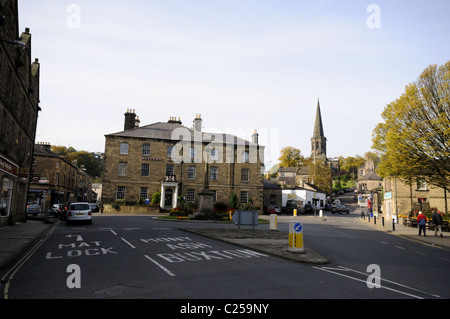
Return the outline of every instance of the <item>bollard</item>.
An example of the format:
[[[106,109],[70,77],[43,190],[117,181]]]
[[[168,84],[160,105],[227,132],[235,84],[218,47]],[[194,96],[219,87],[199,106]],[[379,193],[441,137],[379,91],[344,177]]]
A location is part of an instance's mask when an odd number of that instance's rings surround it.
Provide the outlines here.
[[[291,221],[289,225],[289,246],[288,251],[292,253],[302,254],[305,253],[304,247],[303,234],[303,226],[300,222],[296,221]]]
[[[293,217],[294,215],[296,218],[297,214],[297,209],[294,209],[293,213]]]
[[[395,219],[393,219],[393,231],[395,231]]]
[[[319,217],[322,218],[323,216],[323,210],[320,210],[319,213]]]
[[[374,225],[376,225],[376,216],[373,216],[374,221]]]
[[[270,230],[277,230],[277,217],[279,217],[275,214],[271,214],[270,217]]]
[[[384,227],[385,226],[384,215],[382,218],[382,226]]]

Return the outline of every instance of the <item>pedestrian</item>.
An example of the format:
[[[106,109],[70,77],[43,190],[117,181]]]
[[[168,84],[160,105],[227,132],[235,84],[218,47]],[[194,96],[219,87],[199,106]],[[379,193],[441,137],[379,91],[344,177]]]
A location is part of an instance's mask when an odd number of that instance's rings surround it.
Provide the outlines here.
[[[426,238],[426,218],[422,211],[419,211],[419,215],[418,215],[417,219],[419,230],[419,235],[420,237],[423,229],[424,238],[425,236]]]
[[[433,213],[432,217],[432,221],[435,227],[434,228],[435,232],[435,236],[437,236],[437,233],[439,229],[440,237],[443,237],[442,230],[442,217],[437,210],[434,210]]]

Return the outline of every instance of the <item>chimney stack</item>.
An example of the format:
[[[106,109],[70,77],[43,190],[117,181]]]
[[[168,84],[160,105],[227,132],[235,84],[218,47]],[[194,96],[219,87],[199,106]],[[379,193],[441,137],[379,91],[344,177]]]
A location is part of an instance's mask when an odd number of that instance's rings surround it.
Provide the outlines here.
[[[176,118],[178,117],[174,117],[170,116],[169,119],[168,123],[175,124],[180,124],[181,126],[182,122],[180,117]]]
[[[135,122],[135,128],[139,128],[140,126],[140,121],[139,116],[137,116]]]
[[[127,111],[125,114],[124,130],[126,131],[127,130],[134,129],[136,126],[136,117],[135,110],[133,109],[127,109]]]
[[[202,121],[203,121],[201,117],[201,114],[196,114],[196,116],[193,122],[194,123],[193,128],[196,131],[201,132],[202,130]]]
[[[258,146],[259,142],[259,134],[258,134],[256,129],[255,129],[251,137],[252,139],[252,143],[257,144]]]

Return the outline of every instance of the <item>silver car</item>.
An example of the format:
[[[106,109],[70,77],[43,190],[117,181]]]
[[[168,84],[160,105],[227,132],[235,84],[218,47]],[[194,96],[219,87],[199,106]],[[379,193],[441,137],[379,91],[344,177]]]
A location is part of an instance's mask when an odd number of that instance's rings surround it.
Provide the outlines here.
[[[89,203],[85,203],[80,202],[76,203],[71,203],[67,210],[66,217],[67,215],[66,224],[70,224],[72,222],[80,221],[84,221],[91,225],[92,221],[92,212]]]

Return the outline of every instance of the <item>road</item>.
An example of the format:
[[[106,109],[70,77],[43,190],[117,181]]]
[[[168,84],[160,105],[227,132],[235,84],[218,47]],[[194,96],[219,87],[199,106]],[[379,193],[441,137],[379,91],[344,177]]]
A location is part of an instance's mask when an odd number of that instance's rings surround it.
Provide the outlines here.
[[[304,264],[268,255],[238,246],[183,231],[184,222],[162,221],[146,216],[117,217],[95,215],[93,225],[78,225],[68,226],[60,222],[48,238],[14,274],[6,287],[2,285],[3,298],[16,299],[108,299],[112,298],[131,299],[248,299],[312,299],[361,298],[365,299],[450,298],[448,268],[450,264],[450,251],[431,247],[371,229],[354,220],[356,212],[349,215],[329,216],[326,221],[310,217],[301,217],[304,227],[305,244],[331,260],[329,265]],[[204,223],[189,223],[188,227],[236,227],[232,225]],[[282,221],[288,217],[280,216],[279,230],[288,230],[288,224]],[[381,276],[381,288],[377,288],[379,282],[372,275],[379,271]],[[258,228],[269,228],[266,224]]]

